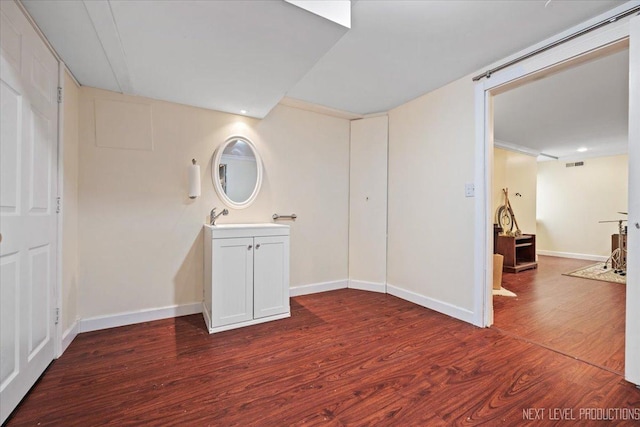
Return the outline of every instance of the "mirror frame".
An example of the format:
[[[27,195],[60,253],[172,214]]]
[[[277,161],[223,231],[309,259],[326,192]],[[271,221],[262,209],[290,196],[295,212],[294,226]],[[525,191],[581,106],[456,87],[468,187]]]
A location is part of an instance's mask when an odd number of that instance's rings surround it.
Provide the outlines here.
[[[263,176],[263,167],[261,158],[253,142],[246,137],[238,135],[233,135],[225,140],[216,150],[211,163],[211,175],[214,186],[217,193],[220,198],[228,207],[236,209],[244,209],[251,205],[257,197],[261,188]],[[256,160],[257,173],[255,186],[251,195],[244,201],[240,202],[236,202],[230,199],[223,189],[219,177],[218,168],[224,151],[229,144],[237,140],[241,140],[247,144],[251,149]]]

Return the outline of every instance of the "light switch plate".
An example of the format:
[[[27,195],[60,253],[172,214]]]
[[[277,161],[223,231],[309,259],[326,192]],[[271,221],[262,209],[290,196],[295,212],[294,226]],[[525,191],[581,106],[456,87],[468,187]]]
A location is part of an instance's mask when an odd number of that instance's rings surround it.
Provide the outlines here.
[[[473,183],[468,183],[466,184],[465,185],[465,197],[474,197],[475,195],[475,187]]]

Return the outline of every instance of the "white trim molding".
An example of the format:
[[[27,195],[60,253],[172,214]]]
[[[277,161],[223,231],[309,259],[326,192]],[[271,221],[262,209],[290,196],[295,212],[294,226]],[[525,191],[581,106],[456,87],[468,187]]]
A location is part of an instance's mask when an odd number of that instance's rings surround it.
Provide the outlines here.
[[[79,330],[80,333],[93,331],[128,325],[163,319],[202,313],[202,302],[169,306],[166,307],[141,310],[87,318],[80,321]]]
[[[66,329],[62,335],[61,344],[61,350],[58,356],[59,357],[64,353],[74,339],[75,339],[79,332],[80,320],[78,317],[71,326],[67,329]]]
[[[64,103],[57,102],[57,136],[56,152],[57,156],[56,165],[56,195],[58,210],[56,221],[56,279],[54,291],[55,293],[55,305],[57,312],[57,319],[55,327],[54,351],[55,357],[60,357],[64,350],[62,323],[59,316],[64,316],[63,285],[63,279],[64,255],[63,251],[64,235],[64,225],[63,220],[65,215],[64,206],[64,169]],[[58,63],[58,88],[59,94],[64,93],[64,75],[65,65],[60,60]],[[24,7],[20,4],[20,8]],[[77,251],[75,255],[77,257]]]
[[[421,306],[438,312],[460,320],[469,323],[473,323],[475,314],[470,310],[459,307],[451,304],[409,291],[387,283],[387,293],[394,296]]]
[[[369,291],[373,292],[386,293],[387,291],[385,283],[369,282],[349,279],[348,284],[348,289],[353,289]]]
[[[348,288],[349,281],[345,279],[336,281],[316,283],[292,287],[290,289],[290,297],[305,295],[329,291]]]
[[[574,253],[562,252],[542,250],[537,250],[537,254],[539,255],[556,257],[586,260],[598,261],[602,262],[607,260],[608,256],[597,255]]]
[[[542,153],[538,150],[536,150],[516,144],[505,141],[494,139],[494,146],[498,148],[534,157],[537,157]]]
[[[349,120],[355,120],[363,118],[363,115],[345,111],[310,103],[309,102],[286,96],[280,100],[279,104],[289,107],[334,117]]]

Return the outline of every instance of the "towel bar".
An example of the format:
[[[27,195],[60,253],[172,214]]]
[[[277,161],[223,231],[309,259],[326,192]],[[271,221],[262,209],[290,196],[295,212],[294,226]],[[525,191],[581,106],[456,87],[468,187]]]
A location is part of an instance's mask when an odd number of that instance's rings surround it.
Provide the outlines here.
[[[298,216],[294,213],[290,215],[280,215],[276,213],[272,217],[274,221],[281,219],[290,219],[295,221],[297,217]]]

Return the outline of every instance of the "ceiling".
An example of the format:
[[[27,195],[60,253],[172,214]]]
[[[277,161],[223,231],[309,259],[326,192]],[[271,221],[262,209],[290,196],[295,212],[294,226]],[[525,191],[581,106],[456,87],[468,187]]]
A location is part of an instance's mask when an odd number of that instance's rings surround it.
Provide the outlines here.
[[[354,3],[352,10],[352,29],[327,53],[316,64],[294,88],[288,92],[288,96],[339,109],[364,114],[386,111],[519,51],[621,4],[619,1],[553,1],[545,8],[546,1],[365,1]]]
[[[577,66],[527,84],[494,97],[494,137],[498,146],[520,150],[535,155],[542,153],[565,160],[569,160],[626,153],[628,148],[629,52],[625,50]],[[579,147],[587,150],[578,153]]]
[[[24,5],[72,73],[82,85],[239,114],[243,111],[250,116],[262,118],[280,101],[286,91],[298,82],[318,60],[346,33],[348,29],[283,1],[190,1],[22,0]]]
[[[505,57],[621,4],[615,0],[564,1],[560,0],[510,1],[384,1],[360,0],[351,3],[351,30],[282,0],[260,1],[215,1],[21,0],[26,8],[79,82],[84,85],[239,114],[262,118],[285,96],[318,105],[361,115],[388,110]]]

